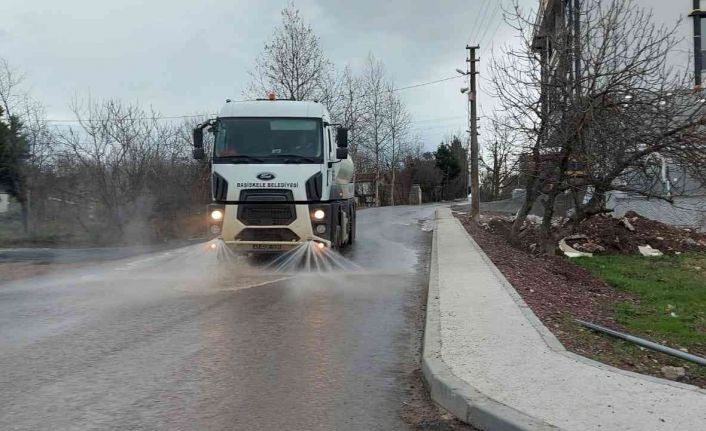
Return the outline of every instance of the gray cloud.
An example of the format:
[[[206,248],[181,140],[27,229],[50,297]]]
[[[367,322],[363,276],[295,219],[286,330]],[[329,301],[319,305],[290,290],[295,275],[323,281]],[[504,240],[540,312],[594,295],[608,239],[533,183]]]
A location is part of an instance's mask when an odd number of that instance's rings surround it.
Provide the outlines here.
[[[67,105],[72,96],[89,92],[95,97],[115,97],[150,104],[167,116],[216,111],[226,97],[239,98],[249,78],[247,73],[280,18],[279,12],[287,0],[154,0],[150,1],[42,0],[3,0],[1,4],[0,55],[25,72],[35,96],[46,104],[51,118],[70,117]],[[359,68],[370,51],[383,60],[399,87],[454,75],[457,67],[464,68],[464,47],[472,34],[486,36],[481,52],[481,59],[489,57],[489,43],[498,46],[513,41],[511,30],[499,25],[500,13],[493,14],[498,0],[357,0],[298,0],[297,5],[318,34],[329,57],[340,67],[349,64]],[[449,132],[465,130],[465,101],[458,90],[464,83],[460,79],[402,92],[417,122],[415,128],[431,147]],[[679,14],[672,2],[640,0],[640,4],[653,6],[660,19],[675,19]],[[482,95],[481,104],[485,111],[492,109],[492,99]],[[522,0],[524,7],[533,8],[537,0]]]

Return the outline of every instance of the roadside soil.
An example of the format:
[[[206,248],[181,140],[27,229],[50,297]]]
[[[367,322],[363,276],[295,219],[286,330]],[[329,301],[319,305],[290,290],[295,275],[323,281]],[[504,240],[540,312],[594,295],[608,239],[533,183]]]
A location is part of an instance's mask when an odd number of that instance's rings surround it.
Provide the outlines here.
[[[567,350],[622,369],[664,378],[660,368],[667,366],[685,367],[686,375],[679,382],[706,388],[706,373],[697,365],[682,361],[667,355],[647,350],[605,335],[598,334],[575,323],[573,319],[581,319],[621,331],[626,330],[615,321],[610,310],[614,304],[636,302],[637,298],[613,288],[584,269],[573,264],[563,257],[539,255],[526,248],[521,249],[511,246],[498,229],[485,229],[462,215],[457,215],[464,227],[490,258],[546,327],[551,330]]]

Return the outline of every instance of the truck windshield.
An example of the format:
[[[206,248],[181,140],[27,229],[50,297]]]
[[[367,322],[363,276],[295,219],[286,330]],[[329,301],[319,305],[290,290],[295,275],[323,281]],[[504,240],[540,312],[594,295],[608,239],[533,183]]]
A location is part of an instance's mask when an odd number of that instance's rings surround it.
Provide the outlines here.
[[[246,163],[261,162],[265,159],[285,159],[289,162],[304,163],[314,161],[319,162],[322,157],[322,131],[321,120],[308,118],[225,118],[219,120],[216,129],[214,157],[238,159]]]

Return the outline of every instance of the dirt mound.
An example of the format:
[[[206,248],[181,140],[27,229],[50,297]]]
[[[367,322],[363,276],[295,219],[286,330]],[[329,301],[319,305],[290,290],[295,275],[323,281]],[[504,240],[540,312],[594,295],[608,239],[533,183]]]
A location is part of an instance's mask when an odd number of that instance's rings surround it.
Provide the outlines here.
[[[601,215],[592,217],[583,221],[580,225],[576,233],[584,236],[587,238],[566,241],[573,247],[580,251],[595,253],[609,253],[632,254],[638,253],[638,246],[648,245],[670,255],[676,252],[701,251],[706,251],[706,235],[691,230],[668,225],[645,218],[634,212],[627,212],[623,218],[615,218],[609,215]]]
[[[648,246],[670,255],[677,252],[706,251],[706,235],[689,229],[672,226],[643,217],[634,212],[629,212],[622,218],[616,218],[610,215],[597,215],[583,221],[572,235],[567,238],[567,244],[579,251],[597,254],[639,254],[638,246]],[[516,246],[530,253],[539,254],[541,241],[539,226],[540,220],[528,219],[521,233],[521,237]],[[480,216],[480,225],[486,232],[507,237],[511,229],[513,217],[491,214]]]

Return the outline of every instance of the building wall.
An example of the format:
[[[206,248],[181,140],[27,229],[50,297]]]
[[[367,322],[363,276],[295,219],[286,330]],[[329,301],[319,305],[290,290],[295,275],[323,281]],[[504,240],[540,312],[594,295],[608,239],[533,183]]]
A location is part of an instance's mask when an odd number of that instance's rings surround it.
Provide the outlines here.
[[[653,21],[658,24],[662,24],[667,26],[676,28],[675,36],[678,40],[678,44],[670,54],[668,63],[678,68],[693,70],[693,20],[689,15],[693,7],[693,0],[634,0],[633,4],[637,7],[643,8],[653,13]],[[556,10],[567,0],[539,0],[540,11],[545,11],[549,8]],[[706,0],[700,0],[702,9],[706,10]],[[706,36],[704,40],[703,48],[706,49]],[[703,26],[705,34],[706,32],[706,22]]]
[[[670,54],[669,63],[677,67],[693,70],[693,19],[687,15],[692,11],[693,0],[635,0],[635,3],[641,6],[652,10],[654,22],[663,24],[669,26],[676,26],[676,36],[680,40],[676,49]],[[701,0],[703,8],[706,8],[706,0]]]

